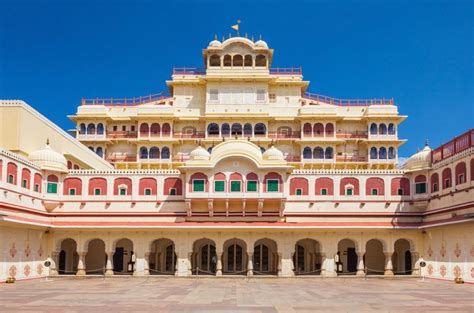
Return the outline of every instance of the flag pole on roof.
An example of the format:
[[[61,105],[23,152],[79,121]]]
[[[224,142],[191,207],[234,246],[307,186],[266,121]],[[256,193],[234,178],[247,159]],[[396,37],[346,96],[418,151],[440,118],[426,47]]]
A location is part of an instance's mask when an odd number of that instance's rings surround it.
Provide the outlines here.
[[[240,37],[240,24],[241,20],[239,18],[237,21],[237,24],[231,26],[232,29],[236,30],[237,34],[237,37]]]

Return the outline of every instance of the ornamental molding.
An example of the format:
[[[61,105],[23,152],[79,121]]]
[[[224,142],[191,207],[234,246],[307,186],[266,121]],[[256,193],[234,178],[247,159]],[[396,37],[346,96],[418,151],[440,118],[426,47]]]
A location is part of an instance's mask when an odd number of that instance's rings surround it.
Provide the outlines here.
[[[2,148],[0,148],[0,156],[4,156],[20,163],[27,166],[31,167],[36,170],[41,171],[40,167],[23,157],[19,155]]]
[[[92,176],[103,175],[107,176],[128,175],[171,175],[169,176],[176,175],[181,175],[181,171],[177,169],[141,169],[107,170],[79,169],[81,170],[69,170],[68,177],[77,176]]]
[[[406,170],[396,169],[378,169],[374,170],[368,169],[295,169],[290,175],[404,175]]]
[[[432,166],[432,170],[437,170],[445,166],[450,165],[454,165],[453,163],[459,160],[474,154],[474,147],[471,147],[467,149],[462,151],[439,162]]]

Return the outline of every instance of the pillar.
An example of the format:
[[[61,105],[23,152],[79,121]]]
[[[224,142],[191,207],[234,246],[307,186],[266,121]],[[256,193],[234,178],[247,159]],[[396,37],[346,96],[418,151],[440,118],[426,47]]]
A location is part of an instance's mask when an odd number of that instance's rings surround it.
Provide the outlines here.
[[[253,251],[251,252],[247,252],[248,261],[247,268],[247,276],[253,276]]]
[[[55,275],[59,275],[57,265],[59,262],[58,263],[59,257],[59,251],[52,251],[51,258],[51,264],[49,274],[50,276]]]
[[[143,265],[144,265],[143,274],[145,276],[149,276],[150,274],[149,268],[149,264],[150,252],[145,252],[144,256]]]
[[[283,251],[279,254],[279,258],[281,254],[281,257],[280,262],[277,263],[281,265],[281,268],[279,268],[278,275],[282,277],[290,277],[294,276],[294,266],[292,256],[292,252],[290,246],[291,245],[284,245],[283,247]]]
[[[78,252],[78,257],[79,255],[77,270],[76,274],[77,276],[81,276],[86,275],[85,258],[87,252]]]
[[[175,251],[176,255],[176,267],[175,276],[182,277],[190,276],[192,274],[191,272],[190,259],[192,255],[192,253],[185,252],[181,251]]]
[[[358,259],[357,270],[356,276],[365,276],[365,271],[364,256],[365,252],[357,252]]]
[[[393,270],[392,258],[393,252],[385,252],[385,270],[384,275],[387,276],[392,276],[394,275]]]
[[[222,252],[216,251],[217,257],[216,272],[216,276],[222,276]]]
[[[411,252],[412,256],[412,262],[413,264],[412,273],[410,273],[414,276],[420,276],[420,262],[419,253],[417,252]]]
[[[106,269],[105,274],[106,276],[110,276],[114,275],[113,266],[113,258],[114,252],[109,252],[111,251],[107,252],[106,251],[107,256]]]

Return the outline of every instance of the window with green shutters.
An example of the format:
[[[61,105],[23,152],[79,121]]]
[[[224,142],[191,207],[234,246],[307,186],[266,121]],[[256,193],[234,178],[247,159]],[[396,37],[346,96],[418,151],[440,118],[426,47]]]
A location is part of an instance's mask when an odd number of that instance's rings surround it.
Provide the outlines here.
[[[296,190],[296,195],[298,196],[302,195],[302,189],[298,188]]]
[[[13,175],[9,175],[8,178],[8,183],[13,184],[14,184],[14,176]]]
[[[144,190],[145,192],[144,191],[145,195],[149,196],[150,194],[151,196],[151,189],[149,188],[147,188]]]
[[[34,190],[35,192],[39,192],[39,185],[37,184],[34,185]]]
[[[416,183],[415,188],[416,186],[416,194],[421,194],[426,193],[426,183],[422,182],[424,183]]]
[[[127,191],[127,189],[125,188],[120,188],[119,191],[119,195],[124,196],[122,195],[126,195]]]
[[[57,183],[48,182],[47,187],[47,193],[57,193]]]
[[[257,190],[257,181],[247,181],[247,192],[256,192]]]
[[[176,188],[170,188],[169,191],[169,195],[173,196],[176,195],[177,195],[177,191]]]
[[[351,188],[347,188],[346,191],[346,195],[348,196],[352,196],[353,194],[353,189]]]
[[[371,194],[375,196],[376,195],[378,195],[378,190],[376,189],[372,189],[371,192]]]
[[[326,188],[322,188],[320,192],[321,195],[327,195],[327,189]]]
[[[267,180],[267,192],[278,192],[279,190],[279,181],[277,180]]]
[[[217,192],[224,192],[225,190],[225,181],[214,181],[214,191]]]
[[[205,182],[204,180],[196,179],[197,180],[193,180],[193,192],[204,192],[204,186]]]
[[[70,189],[69,190],[69,195],[73,196],[76,195],[76,189],[72,188]]]
[[[27,188],[27,180],[26,179],[22,181],[22,186],[23,188]]]
[[[100,188],[96,188],[95,190],[94,188],[94,195],[97,195],[95,196],[101,195],[101,189]]]
[[[231,181],[231,192],[241,192],[241,182],[239,181]]]

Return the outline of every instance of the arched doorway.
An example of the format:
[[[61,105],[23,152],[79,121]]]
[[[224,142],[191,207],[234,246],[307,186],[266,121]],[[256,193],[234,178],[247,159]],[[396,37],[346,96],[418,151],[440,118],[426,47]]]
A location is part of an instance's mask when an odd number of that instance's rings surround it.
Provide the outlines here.
[[[275,241],[268,239],[264,238],[257,241],[254,246],[253,263],[253,270],[254,274],[276,274],[278,267],[278,262],[277,245]]]
[[[367,275],[383,275],[385,268],[385,255],[383,249],[383,245],[381,241],[376,239],[372,239],[367,242],[366,247],[366,252],[364,258],[364,262],[366,269]]]
[[[175,246],[173,241],[169,239],[164,238],[153,241],[151,245],[149,260],[149,266],[150,274],[155,274],[174,275],[176,267],[176,261],[177,259],[175,251]]]
[[[227,240],[224,244],[223,267],[223,272],[227,274],[246,274],[247,270],[247,262],[246,247],[245,242],[239,239],[234,239]]]
[[[408,240],[404,239],[398,239],[394,245],[394,252],[392,256],[393,271],[395,275],[412,275],[412,257],[410,249],[410,244]]]
[[[304,239],[297,242],[295,246],[295,252],[293,256],[293,262],[295,270],[295,275],[321,275],[322,260],[319,243],[315,240],[311,239]]]
[[[60,274],[75,274],[77,271],[78,260],[79,258],[77,251],[77,243],[72,238],[67,238],[61,242],[59,257],[58,272]]]
[[[134,254],[133,249],[133,244],[131,240],[126,238],[124,238],[117,241],[115,245],[115,251],[113,257],[113,262],[114,274],[133,274],[134,269],[135,265],[135,261],[133,255]]]
[[[105,252],[105,243],[100,239],[92,239],[88,244],[87,253],[85,257],[85,265],[87,274],[104,274],[104,271],[107,259],[107,256]]]
[[[344,239],[338,242],[338,250],[336,258],[336,272],[339,274],[351,275],[355,275],[357,271],[357,264],[358,258],[356,250],[356,246],[354,241],[350,239]]]
[[[205,274],[206,275],[212,275],[216,273],[217,258],[215,242],[207,238],[203,238],[195,242],[193,246],[193,267],[193,272],[199,275]]]

